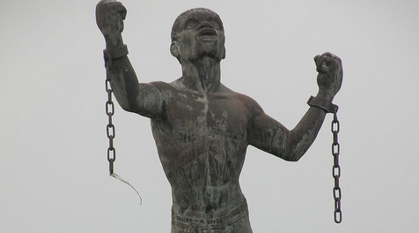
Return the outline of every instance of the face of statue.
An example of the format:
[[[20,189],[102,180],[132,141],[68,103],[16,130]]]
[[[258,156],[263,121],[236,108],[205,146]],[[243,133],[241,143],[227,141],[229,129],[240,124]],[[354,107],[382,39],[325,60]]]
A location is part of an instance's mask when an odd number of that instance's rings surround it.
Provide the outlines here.
[[[208,11],[190,11],[183,15],[179,23],[176,35],[176,39],[172,42],[171,50],[173,55],[179,59],[181,63],[184,61],[190,61],[192,62],[197,59],[207,56],[214,59],[219,62],[225,57],[225,50],[224,46],[225,42],[225,37],[221,20],[215,13]]]

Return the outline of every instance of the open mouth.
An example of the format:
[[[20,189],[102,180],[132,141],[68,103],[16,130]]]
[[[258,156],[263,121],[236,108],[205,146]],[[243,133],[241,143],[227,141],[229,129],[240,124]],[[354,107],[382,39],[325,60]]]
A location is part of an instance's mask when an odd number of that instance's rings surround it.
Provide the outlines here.
[[[202,29],[199,34],[199,37],[203,39],[204,40],[212,40],[217,38],[217,36],[218,36],[216,31],[212,29]]]

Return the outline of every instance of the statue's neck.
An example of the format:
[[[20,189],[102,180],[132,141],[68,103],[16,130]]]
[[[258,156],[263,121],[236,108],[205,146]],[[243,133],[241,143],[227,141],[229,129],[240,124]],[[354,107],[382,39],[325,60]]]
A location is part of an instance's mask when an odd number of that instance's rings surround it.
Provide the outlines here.
[[[205,92],[218,90],[220,83],[220,63],[213,59],[208,57],[204,57],[193,62],[187,62],[184,64],[182,64],[182,68],[183,78],[186,85],[190,88]]]

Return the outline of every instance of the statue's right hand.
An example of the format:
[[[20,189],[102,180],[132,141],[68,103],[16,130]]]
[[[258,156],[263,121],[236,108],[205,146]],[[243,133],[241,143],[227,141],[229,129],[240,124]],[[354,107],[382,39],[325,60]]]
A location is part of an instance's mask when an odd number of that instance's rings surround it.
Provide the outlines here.
[[[96,7],[96,21],[99,28],[107,40],[113,38],[118,37],[123,30],[123,21],[125,18],[127,11],[125,7],[121,3],[114,0],[101,0]]]

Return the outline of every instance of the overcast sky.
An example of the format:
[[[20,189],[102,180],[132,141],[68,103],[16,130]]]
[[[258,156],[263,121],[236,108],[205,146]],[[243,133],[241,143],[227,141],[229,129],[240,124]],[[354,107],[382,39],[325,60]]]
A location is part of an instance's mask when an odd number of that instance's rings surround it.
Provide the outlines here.
[[[227,57],[222,63],[222,82],[233,90],[250,95],[272,116],[291,130],[308,109],[306,100],[317,93],[316,75],[313,57],[329,50],[343,59],[344,83],[334,101],[339,107],[342,176],[341,180],[343,221],[339,226],[333,222],[333,186],[330,124],[332,116],[328,115],[315,143],[298,163],[290,163],[249,146],[240,182],[249,205],[251,223],[255,233],[349,232],[411,232],[418,228],[419,154],[418,150],[419,52],[419,2],[415,0],[299,0],[295,1],[267,0],[254,1],[222,0],[135,1],[125,0],[124,4],[128,10],[123,36],[130,52],[129,56],[141,82],[162,81],[169,82],[180,77],[180,65],[169,53],[171,27],[177,15],[190,8],[207,7],[219,13],[225,25]],[[104,40],[95,23],[95,0],[57,1],[53,0],[23,1],[2,1],[0,8],[0,66],[1,70],[0,115],[0,162],[2,174],[0,178],[0,225],[3,232],[23,233],[32,232],[126,232],[170,232],[171,191],[158,158],[148,119],[124,111],[118,106],[115,114],[117,159],[115,165],[116,172],[136,187],[143,199],[141,207],[135,192],[126,185],[108,176],[105,101],[105,71],[103,59]]]

